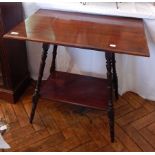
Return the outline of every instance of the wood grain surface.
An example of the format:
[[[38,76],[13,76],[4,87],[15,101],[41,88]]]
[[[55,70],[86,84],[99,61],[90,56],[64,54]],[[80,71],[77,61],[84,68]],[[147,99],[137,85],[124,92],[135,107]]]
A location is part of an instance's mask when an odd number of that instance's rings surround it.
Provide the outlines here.
[[[151,151],[155,152],[155,102],[148,101],[133,93],[129,92],[125,93],[124,95],[119,97],[119,100],[115,103],[116,119],[115,125],[116,135],[115,143],[111,143],[109,137],[109,131],[107,115],[104,111],[96,110],[89,109],[85,110],[81,113],[79,110],[80,107],[68,104],[57,102],[49,101],[45,99],[41,99],[37,109],[33,124],[29,124],[29,119],[31,108],[31,97],[34,89],[31,85],[27,90],[24,95],[18,103],[14,105],[4,101],[0,100],[0,118],[5,118],[9,124],[10,128],[4,136],[5,140],[11,145],[11,149],[5,151],[49,151],[77,151],[88,152],[93,151],[97,152],[118,151],[130,151],[134,152],[143,151],[147,152]]]
[[[6,34],[5,33],[4,38],[16,39],[47,43],[74,47],[90,49],[102,51],[107,51],[119,53],[124,54],[136,55],[141,56],[149,56],[149,52],[146,38],[144,28],[144,24],[142,19],[130,18],[120,17],[116,17],[100,15],[95,15],[83,13],[78,13],[40,9],[39,11],[38,11],[23,22],[19,24]]]

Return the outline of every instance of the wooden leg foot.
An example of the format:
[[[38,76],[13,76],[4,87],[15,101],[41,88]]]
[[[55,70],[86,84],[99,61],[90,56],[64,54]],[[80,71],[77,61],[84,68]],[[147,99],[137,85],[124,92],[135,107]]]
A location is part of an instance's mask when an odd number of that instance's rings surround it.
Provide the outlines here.
[[[115,135],[114,132],[114,114],[113,110],[110,110],[108,113],[109,121],[110,135],[111,141],[113,144]]]
[[[32,101],[32,108],[30,116],[30,118],[29,122],[32,124],[35,113],[35,112],[37,105],[39,97],[39,95],[37,94],[33,96]]]

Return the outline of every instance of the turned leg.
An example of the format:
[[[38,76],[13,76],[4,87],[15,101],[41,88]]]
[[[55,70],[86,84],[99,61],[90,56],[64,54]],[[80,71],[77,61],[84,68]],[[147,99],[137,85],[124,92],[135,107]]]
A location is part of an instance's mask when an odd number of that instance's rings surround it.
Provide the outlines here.
[[[54,72],[56,67],[56,61],[57,49],[57,45],[54,45],[53,50],[53,55],[52,62],[50,70],[50,73]]]
[[[115,53],[112,53],[112,61],[113,75],[113,83],[115,95],[115,99],[118,100],[119,95],[118,94],[118,81],[116,69],[116,64],[115,66],[116,62],[115,57]]]
[[[39,70],[39,74],[38,79],[36,85],[35,91],[32,98],[32,108],[30,118],[30,123],[32,123],[35,113],[35,112],[37,105],[40,95],[40,88],[43,75],[45,64],[46,59],[47,55],[47,51],[48,51],[50,45],[48,44],[43,43],[43,47],[42,45],[43,51],[41,61]]]
[[[108,109],[108,114],[109,122],[110,132],[111,142],[114,142],[114,116],[113,101],[113,85],[112,81],[113,83],[112,76],[112,53],[108,52],[106,54],[105,52],[106,62],[107,73],[108,87],[109,94]]]

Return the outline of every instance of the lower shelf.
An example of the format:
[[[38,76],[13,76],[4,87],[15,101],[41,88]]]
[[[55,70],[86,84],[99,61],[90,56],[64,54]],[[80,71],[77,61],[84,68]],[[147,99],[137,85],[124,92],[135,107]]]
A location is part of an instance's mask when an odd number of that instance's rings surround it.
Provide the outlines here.
[[[57,71],[51,74],[46,82],[42,85],[41,90],[41,97],[44,98],[52,100],[57,101],[74,104],[81,106],[98,109],[104,110],[107,106],[108,102],[108,98],[107,81],[106,79],[96,78],[93,77],[80,75],[63,72],[59,72]]]
[[[4,83],[3,83],[3,77],[2,76],[1,68],[0,68],[0,86],[3,86]],[[1,66],[0,66],[1,67]]]

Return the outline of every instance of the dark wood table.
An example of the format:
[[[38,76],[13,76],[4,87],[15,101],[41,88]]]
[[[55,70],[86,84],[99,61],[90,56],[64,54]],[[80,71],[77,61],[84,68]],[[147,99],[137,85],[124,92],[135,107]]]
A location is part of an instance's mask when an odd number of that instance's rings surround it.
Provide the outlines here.
[[[104,110],[108,111],[109,123],[110,127],[111,141],[114,142],[114,117],[113,98],[118,99],[118,85],[115,62],[115,53],[143,56],[147,57],[149,56],[149,52],[145,35],[143,20],[141,19],[108,16],[87,14],[85,13],[78,13],[59,11],[48,10],[40,9],[30,17],[21,23],[20,23],[5,35],[4,38],[12,39],[25,40],[43,43],[43,50],[38,79],[36,86],[35,92],[32,99],[32,109],[30,121],[32,123],[39,97],[41,97],[57,101],[65,102],[86,107]],[[105,52],[107,75],[107,79],[98,78],[56,71],[56,63],[57,47],[58,45],[95,50]],[[53,57],[50,72],[51,74],[45,83],[41,87],[41,82],[45,65],[45,62],[50,44],[54,44],[53,51]]]

